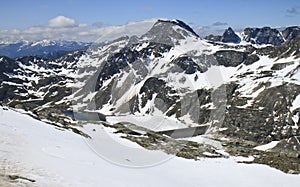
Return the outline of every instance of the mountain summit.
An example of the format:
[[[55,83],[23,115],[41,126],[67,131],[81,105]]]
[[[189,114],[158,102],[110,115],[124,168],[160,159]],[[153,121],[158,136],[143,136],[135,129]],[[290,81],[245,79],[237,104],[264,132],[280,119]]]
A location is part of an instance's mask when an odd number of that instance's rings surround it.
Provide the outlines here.
[[[173,46],[181,40],[185,39],[188,37],[199,37],[193,30],[193,29],[183,22],[179,20],[158,20],[148,32],[144,35],[141,37],[147,40],[155,42],[162,43]]]
[[[211,41],[219,42],[230,43],[240,43],[241,41],[240,37],[235,33],[231,27],[227,28],[224,32],[222,36],[218,36],[210,35],[204,38]]]
[[[225,30],[221,38],[221,42],[230,43],[239,43],[241,40],[239,36],[235,33],[231,27],[229,27],[229,28]]]

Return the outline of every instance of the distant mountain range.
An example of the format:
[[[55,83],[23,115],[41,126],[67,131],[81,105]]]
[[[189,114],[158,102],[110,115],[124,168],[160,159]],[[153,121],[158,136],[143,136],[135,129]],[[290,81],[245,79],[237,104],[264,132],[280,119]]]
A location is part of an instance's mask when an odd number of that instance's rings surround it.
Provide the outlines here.
[[[223,35],[210,35],[205,37],[207,40],[215,42],[231,43],[240,44],[244,43],[245,44],[268,45],[274,45],[274,46],[283,44],[286,41],[292,40],[293,39],[300,35],[300,27],[298,26],[290,26],[292,27],[287,27],[281,31],[278,30],[274,28],[269,27],[255,28],[245,28],[243,32],[241,33],[235,33],[231,27],[230,27],[224,31]]]
[[[282,31],[268,27],[258,28],[247,28],[241,33],[235,33],[230,27],[220,36],[211,35],[203,39],[186,24],[179,20],[158,20],[148,32],[141,36],[123,37],[99,46],[92,46],[86,49],[89,44],[82,43],[48,42],[20,44],[3,44],[5,49],[15,45],[15,49],[7,50],[7,56],[17,57],[23,54],[36,56],[25,56],[13,59],[5,56],[0,57],[0,104],[29,111],[33,117],[86,136],[76,118],[77,112],[100,113],[104,116],[115,116],[118,121],[114,123],[103,122],[104,126],[109,126],[126,138],[152,150],[157,149],[186,158],[197,159],[202,156],[224,157],[219,148],[209,145],[204,146],[193,142],[185,143],[181,140],[171,140],[157,133],[157,126],[164,129],[199,126],[207,126],[213,138],[222,143],[222,148],[231,155],[251,157],[253,162],[266,164],[288,173],[300,173],[300,49],[300,38],[299,27],[288,27]],[[168,123],[160,123],[144,132],[139,129],[135,131],[128,127],[146,125],[143,121],[127,121],[117,116],[129,116],[132,120],[134,116],[145,117],[159,116],[163,119],[169,119]],[[37,56],[52,53],[48,49],[55,51],[72,51],[58,58],[47,59]],[[259,150],[254,147],[272,142],[274,146],[265,150]],[[186,145],[177,153],[178,145]]]
[[[32,41],[20,40],[22,41],[10,42],[0,42],[0,56],[6,56],[10,58],[16,58],[24,56],[36,56],[49,59],[54,59],[63,56],[69,52],[77,50],[81,50],[92,45],[92,42],[63,41],[63,40],[56,41],[48,40]],[[230,27],[227,28],[222,35],[209,35],[204,37],[204,39],[214,42],[230,43],[239,44],[255,44],[259,46],[264,45],[279,45],[283,43],[288,40],[294,39],[296,37],[300,34],[300,27],[296,26],[292,26],[288,27],[278,29],[268,27],[258,28],[246,28],[241,32],[236,32]]]
[[[80,42],[72,41],[51,41],[47,40],[33,41],[29,41],[21,40],[23,41],[19,41],[12,43],[8,43],[0,42],[0,55],[2,56],[6,56],[10,58],[16,58],[24,56],[38,56],[44,58],[52,59],[60,57],[66,54],[71,51],[80,50],[85,48],[91,45],[91,43]]]

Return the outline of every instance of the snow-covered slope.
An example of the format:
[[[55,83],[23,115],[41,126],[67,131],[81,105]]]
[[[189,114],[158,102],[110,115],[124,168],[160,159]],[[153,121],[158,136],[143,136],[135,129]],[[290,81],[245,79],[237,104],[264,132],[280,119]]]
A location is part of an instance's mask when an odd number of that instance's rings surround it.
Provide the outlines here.
[[[175,157],[161,164],[151,167],[132,168],[120,166],[107,161],[100,157],[92,151],[86,143],[83,137],[70,132],[59,129],[39,121],[35,120],[24,114],[10,110],[4,110],[0,107],[0,115],[1,119],[0,126],[0,160],[1,164],[0,173],[0,186],[75,186],[81,187],[86,186],[178,186],[239,186],[243,187],[250,186],[268,186],[273,187],[286,186],[295,187],[300,185],[300,175],[294,176],[285,174],[279,171],[263,165],[256,165],[239,164],[235,162],[233,158],[227,159],[202,159],[198,161],[188,160]],[[121,141],[123,145],[133,147],[132,143],[117,136],[112,136],[117,141]],[[133,145],[144,152],[140,156],[144,158],[153,153],[137,145]],[[17,176],[20,178],[13,180],[12,176]],[[126,159],[122,154],[120,158]]]

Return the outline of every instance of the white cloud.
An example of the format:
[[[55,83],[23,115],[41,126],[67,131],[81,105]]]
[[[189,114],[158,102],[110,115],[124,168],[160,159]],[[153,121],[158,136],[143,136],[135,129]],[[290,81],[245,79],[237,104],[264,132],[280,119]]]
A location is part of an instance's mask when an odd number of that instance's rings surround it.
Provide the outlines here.
[[[300,15],[300,6],[293,6],[295,7],[291,7],[291,8],[286,10],[286,15],[289,17],[293,17],[299,15]]]
[[[104,27],[104,23],[99,21],[100,22],[96,22],[91,25],[98,28]]]
[[[203,37],[207,36],[211,34],[216,35],[221,35],[224,31],[224,30],[222,27],[221,29],[210,26],[205,26],[197,25],[199,26],[194,26],[193,29],[201,38],[205,38]]]
[[[133,36],[134,35],[140,36],[146,33],[147,31],[151,29],[151,28],[158,19],[159,18],[152,18],[154,19],[149,19],[138,22],[129,22],[125,25],[117,26],[111,26],[100,28],[94,29],[89,32],[93,33],[98,34],[97,42],[108,41],[113,40],[125,35],[129,36]]]
[[[213,23],[212,26],[227,26],[229,24],[225,22],[216,21],[218,22]]]
[[[75,20],[70,18],[68,18],[64,16],[58,16],[48,21],[48,26],[51,27],[72,27],[76,26]]]

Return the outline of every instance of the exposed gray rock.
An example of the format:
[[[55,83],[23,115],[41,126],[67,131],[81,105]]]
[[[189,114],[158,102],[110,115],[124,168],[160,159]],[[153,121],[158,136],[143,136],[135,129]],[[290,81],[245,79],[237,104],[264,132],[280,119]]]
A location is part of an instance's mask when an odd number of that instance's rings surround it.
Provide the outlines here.
[[[244,31],[244,37],[243,39],[247,42],[251,42],[252,44],[256,44],[260,45],[265,44],[270,44],[276,46],[281,44],[285,41],[284,40],[281,34],[277,29],[273,29],[269,27],[265,27],[261,28],[245,28]]]
[[[291,40],[299,36],[300,36],[300,27],[298,26],[294,26],[292,27],[287,27],[284,31],[283,29],[282,34],[285,40]]]
[[[238,35],[237,36],[231,27],[229,27],[229,28],[225,30],[221,38],[221,42],[228,43],[239,43],[241,40]]]
[[[224,31],[224,32],[222,36],[220,36],[210,35],[205,37],[206,40],[217,42],[230,43],[240,43],[241,41],[240,37],[235,33],[231,27],[230,27],[228,28]]]
[[[221,51],[217,51],[214,55],[219,65],[223,65],[226,67],[231,67],[229,66],[235,67],[243,63],[247,65],[251,64],[259,60],[259,57],[256,55],[249,55],[249,53],[247,52],[242,52],[231,50],[219,50]]]

